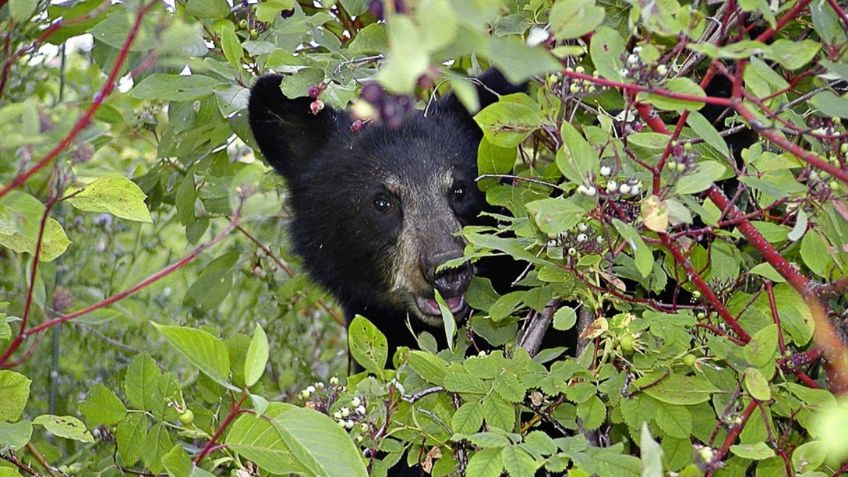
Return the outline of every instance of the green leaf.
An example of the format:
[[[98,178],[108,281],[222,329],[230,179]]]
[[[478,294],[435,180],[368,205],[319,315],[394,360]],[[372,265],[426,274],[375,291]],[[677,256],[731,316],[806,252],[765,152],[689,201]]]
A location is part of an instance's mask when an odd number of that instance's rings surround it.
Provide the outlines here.
[[[663,372],[651,372],[633,382],[637,389],[642,389],[644,393],[653,398],[665,403],[679,405],[693,405],[708,401],[711,394],[720,391],[708,381],[698,376],[688,376],[672,373],[663,378]]]
[[[625,49],[625,43],[619,32],[606,26],[601,26],[592,35],[590,46],[590,56],[598,74],[604,78],[615,81],[622,81],[623,79],[620,73],[623,64],[622,59]]]
[[[262,327],[257,322],[253,337],[247,351],[244,368],[245,380],[245,385],[249,387],[253,386],[261,377],[264,372],[269,356],[269,345],[267,337]]]
[[[590,430],[598,428],[603,423],[606,416],[606,408],[604,404],[597,395],[593,395],[591,398],[577,405],[577,414],[582,420],[583,427]]]
[[[454,433],[463,434],[473,434],[479,430],[483,423],[484,415],[480,401],[470,401],[465,403],[456,411],[451,420],[451,428]]]
[[[474,453],[469,460],[466,471],[467,477],[499,477],[503,470],[502,453],[500,449],[494,448],[486,448]]]
[[[770,400],[772,395],[767,378],[762,373],[758,368],[749,367],[745,369],[743,382],[746,389],[752,397],[760,401],[766,401]]]
[[[0,477],[22,477],[20,473],[14,468],[10,467],[0,467]]]
[[[207,471],[194,465],[183,447],[178,444],[173,447],[169,452],[162,457],[161,462],[162,466],[166,471],[169,477],[214,477],[214,474]]]
[[[555,330],[563,331],[571,329],[576,323],[577,317],[576,312],[572,307],[564,306],[556,311],[553,318],[553,325]]]
[[[292,9],[295,3],[295,0],[266,0],[261,2],[257,5],[256,14],[258,20],[268,23],[273,23],[279,15],[281,11]]]
[[[155,473],[161,472],[164,468],[162,461],[165,456],[171,449],[173,445],[169,432],[164,423],[160,422],[153,425],[148,432],[143,445],[142,459],[146,468]]]
[[[697,136],[702,138],[710,146],[720,153],[724,157],[730,158],[730,151],[723,137],[720,136],[713,124],[697,111],[691,111],[687,119],[687,123],[695,132]]]
[[[28,421],[22,421],[13,423],[0,422],[0,449],[8,449],[15,450],[22,449],[30,441],[32,434],[32,424]]]
[[[385,24],[379,23],[372,23],[359,31],[354,39],[350,43],[348,47],[350,52],[358,54],[366,54],[379,53],[385,51],[388,46],[388,41]]]
[[[89,425],[114,425],[120,422],[125,416],[127,411],[124,405],[111,389],[102,384],[95,384],[84,401],[80,403],[80,410],[85,416]]]
[[[663,452],[660,446],[651,436],[647,423],[643,423],[641,427],[640,436],[640,442],[639,446],[642,465],[641,477],[660,477],[664,476],[662,463],[663,459]]]
[[[701,192],[707,189],[725,174],[726,170],[725,166],[715,161],[703,161],[698,163],[695,170],[686,174],[679,179],[675,186],[675,192],[679,194],[691,194]]]
[[[769,59],[777,62],[786,68],[793,70],[800,68],[813,59],[820,48],[820,43],[809,39],[799,41],[795,40],[779,39],[771,44],[765,52],[765,57]]]
[[[515,148],[508,148],[496,146],[485,139],[482,139],[478,148],[477,165],[479,174],[506,174],[512,171],[517,155]]]
[[[225,0],[189,0],[186,6],[189,13],[199,18],[206,19],[216,19],[225,17],[229,12],[229,6]]]
[[[269,420],[282,411],[277,403],[271,403],[263,416],[258,416],[251,414],[242,414],[231,426],[224,441],[227,447],[243,457],[257,464],[261,469],[276,475],[284,475],[299,472],[304,473],[304,468],[295,461],[290,450],[283,442],[282,438]]]
[[[348,341],[351,354],[356,361],[368,371],[380,375],[384,369],[388,358],[388,346],[386,337],[369,320],[357,314],[348,327]]]
[[[770,323],[754,333],[750,342],[742,349],[746,360],[754,367],[761,367],[771,362],[774,358],[778,351],[778,330],[776,324]]]
[[[428,51],[422,47],[424,40],[423,36],[417,27],[407,15],[388,15],[386,24],[389,43],[389,50],[388,59],[385,65],[379,73],[377,77],[381,84],[391,91],[398,93],[409,93],[413,91],[417,80],[428,68],[430,61]]]
[[[116,433],[117,449],[120,456],[120,461],[123,465],[128,466],[134,465],[139,460],[142,449],[142,443],[146,440],[147,434],[147,418],[145,414],[141,413],[129,413],[126,418],[117,425]]]
[[[551,9],[549,16],[549,21],[552,32],[556,38],[561,40],[578,38],[591,32],[603,22],[605,14],[604,8],[595,4],[595,0],[557,0]]]
[[[538,466],[532,456],[518,446],[510,446],[503,449],[501,459],[504,467],[510,477],[533,477]]]
[[[774,451],[763,441],[751,444],[746,444],[734,445],[730,447],[730,452],[741,458],[753,460],[764,460],[774,456]]]
[[[688,438],[692,432],[693,426],[693,421],[692,416],[688,409],[683,406],[671,405],[664,403],[660,403],[657,408],[656,422],[660,429],[668,435],[677,438]]]
[[[211,77],[196,74],[184,75],[154,73],[146,77],[131,90],[129,94],[136,99],[151,100],[184,101],[188,101],[202,98],[213,93],[213,87],[220,86],[225,86],[225,84]],[[225,1],[220,1],[226,5]]]
[[[826,447],[821,441],[810,441],[796,447],[791,456],[791,461],[796,472],[800,474],[818,469],[824,462],[827,456],[825,452]]]
[[[150,411],[154,409],[159,403],[157,402],[160,397],[157,392],[162,374],[155,362],[148,354],[142,353],[132,360],[127,369],[124,381],[124,387],[127,398],[130,403],[138,409]]]
[[[34,425],[41,425],[49,432],[58,437],[74,440],[86,443],[90,443],[94,442],[94,438],[81,421],[75,417],[69,416],[41,415],[32,420]]]
[[[18,253],[27,253],[34,255],[37,243],[41,219],[45,210],[45,206],[33,196],[22,192],[13,190],[6,195],[0,202],[0,244]],[[48,218],[43,234],[40,261],[47,262],[51,261],[63,254],[71,243],[61,225],[54,218]]]
[[[73,191],[68,194],[73,196],[65,200],[77,209],[89,212],[107,212],[117,217],[140,222],[152,222],[150,214],[145,203],[147,197],[138,185],[124,176],[109,176],[99,178],[88,184],[77,194]]]
[[[581,185],[588,185],[591,177],[597,177],[600,167],[600,163],[598,153],[570,123],[563,121],[560,131],[563,141],[563,147],[557,151],[556,164],[565,177],[574,184]]]
[[[503,72],[508,81],[514,84],[522,83],[535,75],[544,75],[560,70],[562,66],[548,51],[541,47],[531,47],[519,39],[510,37],[504,38],[495,37],[488,40],[488,58],[493,65]]]
[[[221,41],[221,47],[225,57],[236,69],[241,69],[241,60],[243,56],[243,49],[240,41],[234,30],[227,28],[222,28],[219,30]]]
[[[447,362],[443,359],[437,356],[427,352],[418,350],[410,350],[408,357],[408,362],[410,367],[422,378],[436,385],[442,385],[445,376],[447,372]]]
[[[349,435],[334,421],[326,415],[311,409],[297,407],[293,405],[278,403],[281,410],[271,421],[285,444],[291,452],[294,459],[317,476],[338,477],[346,476],[353,477],[367,477],[368,473],[359,450]]]
[[[848,98],[841,96],[837,96],[834,92],[827,90],[817,94],[810,99],[809,104],[819,110],[824,116],[833,117],[848,118]]]
[[[755,266],[750,269],[749,273],[761,276],[770,280],[777,283],[782,283],[787,280],[782,276],[777,271],[772,265],[766,262],[763,262]]]
[[[453,351],[455,336],[457,327],[455,318],[438,290],[434,288],[434,295],[440,311],[447,343],[449,350]]]
[[[515,428],[516,411],[512,404],[496,395],[488,395],[482,401],[482,409],[486,423],[489,428],[499,428],[510,433]]]
[[[613,219],[613,225],[621,236],[634,252],[635,263],[638,271],[643,277],[647,277],[651,272],[653,268],[653,256],[651,251],[642,239],[638,232],[631,226],[618,219]]]
[[[225,344],[221,340],[205,331],[187,327],[169,326],[151,322],[158,331],[163,334],[167,341],[181,354],[205,374],[223,386],[230,388],[234,388],[228,381],[230,370],[229,354]]]
[[[664,110],[670,110],[680,112],[686,110],[696,110],[701,108],[704,104],[703,102],[692,100],[672,98],[656,94],[642,92],[637,95],[637,100],[649,103],[659,109]],[[669,80],[663,85],[663,89],[676,93],[696,97],[703,97],[707,95],[697,83],[686,77],[680,77]]]
[[[548,198],[526,203],[525,206],[529,214],[542,232],[549,235],[553,235],[565,232],[578,224],[585,218],[586,212],[583,208],[577,205],[571,200],[563,198]]]
[[[32,381],[25,376],[16,372],[8,370],[0,370],[0,394],[3,398],[0,401],[0,422],[5,421],[14,421],[19,420],[27,403],[29,395],[31,382]]]
[[[827,269],[832,260],[829,245],[823,236],[816,230],[809,230],[804,236],[801,243],[800,253],[805,265],[819,277],[827,278]]]
[[[18,22],[23,22],[29,19],[35,10],[37,5],[37,0],[9,0],[9,13],[12,19]]]
[[[474,116],[474,120],[481,128],[486,139],[493,145],[505,148],[515,148],[526,138],[541,125],[542,119],[538,111],[538,107],[523,93],[517,93],[512,95],[501,97],[500,101],[491,104]]]
[[[195,306],[205,310],[215,309],[230,293],[233,280],[233,269],[239,258],[240,254],[238,250],[233,250],[216,258],[204,267],[197,279],[189,288],[183,301],[186,306]]]

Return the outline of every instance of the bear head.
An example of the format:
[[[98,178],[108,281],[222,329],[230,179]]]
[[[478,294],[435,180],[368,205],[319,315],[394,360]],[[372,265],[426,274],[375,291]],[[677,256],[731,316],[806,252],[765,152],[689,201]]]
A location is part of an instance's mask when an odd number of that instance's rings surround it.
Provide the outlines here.
[[[349,114],[327,107],[314,115],[310,108],[312,98],[286,98],[281,91],[282,76],[270,75],[259,78],[251,90],[249,105],[250,126],[261,151],[269,163],[287,179],[289,204],[293,213],[290,230],[295,253],[300,254],[310,275],[333,294],[350,317],[358,312],[379,323],[413,317],[430,326],[441,325],[441,315],[433,294],[436,288],[454,314],[461,315],[468,309],[464,297],[473,272],[469,264],[453,268],[438,268],[445,262],[462,256],[464,244],[458,233],[463,226],[478,223],[480,212],[486,208],[485,196],[477,187],[477,150],[482,134],[469,113],[452,94],[433,103],[425,116],[421,110],[407,116],[397,128],[372,123],[354,132]],[[498,71],[490,70],[476,80],[481,107],[498,100],[498,95],[516,92],[523,88],[508,83]]]

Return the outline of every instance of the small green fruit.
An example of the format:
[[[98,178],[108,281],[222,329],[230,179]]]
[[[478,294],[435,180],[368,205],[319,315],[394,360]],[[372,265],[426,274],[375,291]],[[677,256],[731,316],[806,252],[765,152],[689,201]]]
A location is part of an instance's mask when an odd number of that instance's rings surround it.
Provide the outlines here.
[[[242,29],[246,29],[248,25],[248,23],[246,19],[243,19],[239,21],[239,27]]]
[[[182,424],[187,426],[188,425],[192,424],[194,420],[194,413],[190,409],[186,409],[186,410],[178,416],[179,420]]]
[[[695,355],[691,354],[686,354],[683,359],[684,364],[690,367],[695,365],[697,359]]]
[[[634,346],[635,342],[635,336],[629,334],[622,337],[619,342],[620,349],[626,354],[630,354],[634,352],[635,348]]]

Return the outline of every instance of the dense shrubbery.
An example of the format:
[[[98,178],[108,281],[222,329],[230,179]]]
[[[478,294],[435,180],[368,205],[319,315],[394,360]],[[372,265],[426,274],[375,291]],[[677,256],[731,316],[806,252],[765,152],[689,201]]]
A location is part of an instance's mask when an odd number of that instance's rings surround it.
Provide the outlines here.
[[[838,397],[848,385],[842,345],[848,237],[848,135],[841,119],[848,119],[848,8],[834,0],[696,2],[567,0],[273,1],[230,5],[222,0],[139,2],[0,0],[0,298],[0,476],[35,475],[381,475],[402,458],[434,475],[530,476],[539,468],[571,475],[839,475],[848,456],[848,410]],[[452,91],[472,110],[478,102],[470,79],[491,64],[516,82],[529,80],[530,92],[507,96],[475,116],[484,133],[478,164],[489,203],[504,207],[501,229],[465,229],[467,258],[506,253],[528,264],[514,291],[499,297],[485,280],[475,280],[467,299],[476,311],[468,326],[500,351],[480,354],[448,317],[451,349],[432,350],[433,337],[421,337],[422,348],[387,357],[380,332],[358,317],[349,332],[352,356],[367,372],[349,377],[343,320],[325,293],[311,285],[286,247],[284,183],[255,157],[244,111],[252,78],[266,71],[285,73],[284,94],[352,110],[364,119],[394,123],[437,93]],[[580,332],[578,349],[544,348],[528,337],[549,327]],[[750,148],[731,151],[750,138]]]

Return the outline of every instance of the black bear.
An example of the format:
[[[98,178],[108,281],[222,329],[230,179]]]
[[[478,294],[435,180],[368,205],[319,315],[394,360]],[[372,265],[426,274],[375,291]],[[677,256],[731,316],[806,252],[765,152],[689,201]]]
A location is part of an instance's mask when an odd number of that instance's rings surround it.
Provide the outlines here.
[[[477,187],[477,149],[483,134],[454,94],[437,101],[425,115],[421,110],[406,117],[398,127],[373,124],[354,132],[349,114],[326,107],[315,115],[310,108],[311,98],[286,98],[280,90],[282,76],[270,75],[259,78],[250,92],[249,121],[256,140],[267,161],[287,179],[289,201],[293,214],[290,230],[295,252],[301,256],[310,275],[334,295],[350,320],[356,313],[368,317],[387,337],[391,354],[399,346],[418,347],[406,324],[408,318],[416,334],[429,329],[437,337],[443,321],[433,294],[436,288],[457,317],[468,312],[464,296],[474,271],[470,266],[438,270],[439,265],[462,255],[464,244],[456,234],[464,225],[480,223],[479,213],[487,207],[483,193]],[[481,108],[497,100],[499,95],[517,92],[524,88],[512,85],[497,70],[489,70],[476,80]]]

